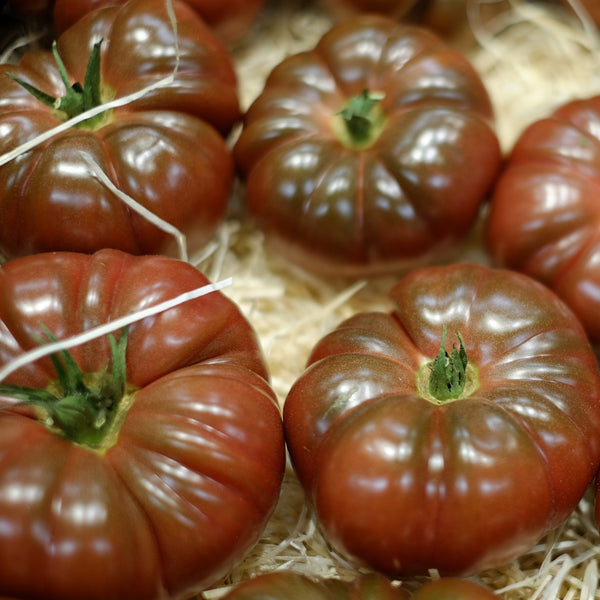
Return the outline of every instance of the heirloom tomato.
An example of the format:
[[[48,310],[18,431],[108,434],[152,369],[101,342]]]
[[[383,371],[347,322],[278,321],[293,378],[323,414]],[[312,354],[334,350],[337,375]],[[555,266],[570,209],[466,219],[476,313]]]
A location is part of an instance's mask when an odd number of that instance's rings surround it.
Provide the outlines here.
[[[434,580],[429,582],[420,587],[412,596],[412,600],[498,600],[498,596],[490,589],[476,582],[458,578],[447,577]]]
[[[499,171],[501,154],[492,123],[492,108],[482,81],[466,58],[425,29],[397,23],[389,18],[371,15],[342,21],[325,34],[314,49],[285,58],[269,75],[264,89],[246,113],[243,130],[234,148],[234,157],[246,183],[246,201],[249,212],[264,229],[268,238],[289,257],[312,270],[349,276],[366,275],[408,269],[424,263],[447,259],[473,227],[482,201]]]
[[[238,585],[224,597],[224,600],[374,600],[408,600],[409,594],[402,588],[394,585],[382,576],[375,574],[365,574],[350,582],[331,578],[316,578],[312,579],[302,574],[289,571],[279,571],[261,575],[245,581]]]
[[[91,13],[59,37],[55,53],[33,50],[24,56],[19,65],[0,65],[0,154],[5,153],[92,107],[139,91],[172,75],[177,62],[176,47],[181,53],[175,77],[125,106],[115,107],[51,137],[47,141],[0,166],[0,251],[9,257],[53,250],[91,252],[108,246],[137,254],[167,252],[172,244],[172,238],[122,202],[94,174],[82,153],[87,153],[123,192],[188,235],[192,250],[209,240],[224,215],[233,179],[233,160],[223,137],[239,117],[237,85],[232,59],[223,45],[186,4],[172,0],[177,22],[178,44],[163,0],[132,0],[121,7],[107,7]],[[13,79],[40,90],[50,107]],[[57,108],[53,99],[65,97],[65,87],[70,92]]]
[[[233,43],[240,40],[258,17],[264,5],[267,0],[185,0],[217,35],[227,43]],[[126,0],[54,0],[54,22],[58,31],[62,32],[80,19],[86,14],[102,6],[123,4]]]
[[[444,576],[466,575],[502,565],[530,549],[545,534],[563,522],[580,501],[600,461],[600,380],[595,356],[579,321],[562,300],[540,283],[520,273],[478,265],[458,264],[419,269],[402,278],[391,291],[393,311],[360,313],[348,319],[314,346],[308,367],[291,388],[284,405],[284,427],[292,462],[326,536],[336,550],[390,576],[421,574],[435,568]],[[446,334],[455,347],[445,351]]]
[[[515,144],[493,192],[486,230],[486,245],[496,264],[524,272],[546,284],[567,302],[583,323],[593,344],[600,344],[600,321],[597,317],[600,310],[600,173],[600,96],[567,102],[549,116],[536,121],[523,131]]]
[[[322,4],[335,16],[339,18],[345,18],[353,16],[359,13],[373,13],[386,15],[395,19],[399,19],[403,17],[417,4],[418,0],[321,0]]]
[[[322,0],[325,6],[338,18],[343,18],[360,13],[373,12],[416,23],[429,27],[438,33],[445,36],[453,35],[467,27],[467,0]]]
[[[0,428],[0,595],[32,600],[185,599],[225,575],[257,541],[277,501],[285,463],[283,432],[279,406],[268,381],[264,360],[253,329],[235,305],[220,292],[213,292],[132,324],[126,334],[95,339],[65,353],[41,359],[15,371],[0,384],[1,401]],[[3,365],[38,346],[41,339],[66,338],[208,284],[206,278],[190,264],[163,256],[135,256],[108,249],[91,255],[63,252],[39,254],[10,260],[0,268],[0,360]]]

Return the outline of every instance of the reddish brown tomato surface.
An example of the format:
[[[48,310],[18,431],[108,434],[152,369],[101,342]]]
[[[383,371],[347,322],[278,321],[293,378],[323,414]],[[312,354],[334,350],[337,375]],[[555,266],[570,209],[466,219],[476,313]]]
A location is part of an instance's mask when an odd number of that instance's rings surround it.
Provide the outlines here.
[[[107,407],[116,415],[109,431],[94,447],[83,441],[74,444],[58,427],[50,427],[40,410],[15,406],[12,397],[3,394],[0,418],[0,596],[49,600],[186,599],[227,573],[257,541],[277,501],[285,462],[282,425],[278,403],[267,381],[264,361],[253,329],[233,303],[217,291],[129,326],[126,357],[127,393]],[[135,257],[112,249],[91,255],[57,252],[13,259],[0,268],[0,365],[39,345],[42,325],[62,339],[208,284],[206,278],[191,265],[162,256]],[[56,391],[56,373],[48,357],[15,371],[3,382]],[[73,348],[71,355],[88,378],[103,371],[109,363],[109,343],[105,337]]]
[[[600,382],[595,355],[577,318],[551,290],[521,273],[475,265],[460,264],[416,270],[401,280],[392,290],[393,312],[358,313],[321,340],[312,351],[307,369],[292,387],[284,405],[284,424],[291,459],[328,539],[337,550],[393,577],[436,569],[444,576],[467,575],[508,562],[531,548],[545,534],[563,522],[578,503],[596,471],[600,457]],[[448,348],[461,334],[468,359],[464,389],[453,399],[442,400],[428,388],[433,358],[438,354],[444,325],[448,333]]]
[[[368,12],[386,15],[397,19],[405,15],[417,4],[418,0],[322,0],[322,4],[335,16],[339,18],[344,18],[358,14]]]
[[[429,27],[438,33],[445,36],[457,33],[468,26],[467,13],[467,0],[322,0],[323,4],[338,18],[343,18],[360,13],[377,13],[395,18],[413,22]]]
[[[211,236],[224,215],[233,177],[233,161],[222,135],[228,131],[239,116],[236,79],[230,54],[190,7],[174,0],[181,56],[178,73],[172,82],[147,93],[142,99],[104,113],[105,117],[92,126],[72,127],[0,167],[0,251],[10,256],[53,250],[91,252],[108,246],[136,254],[170,251],[173,239],[126,206],[94,175],[80,153],[87,152],[120,188],[148,209],[188,234],[191,248],[202,246]],[[174,33],[163,0],[134,0],[122,7],[108,7],[90,14],[58,38],[58,50],[71,80],[83,84],[92,46],[102,38],[100,104],[130,94],[171,75],[175,64]],[[63,123],[64,115],[43,104],[6,74],[13,74],[55,98],[66,93],[51,52],[29,52],[18,66],[0,65],[0,155]]]
[[[410,596],[405,590],[392,584],[382,576],[374,574],[363,575],[350,582],[324,578],[312,579],[302,574],[289,571],[279,571],[258,576],[241,583],[225,596],[223,600],[375,600],[407,600]]]
[[[471,229],[480,206],[500,167],[500,152],[492,121],[489,97],[479,77],[467,60],[425,29],[403,25],[383,16],[366,16],[341,22],[332,28],[313,49],[287,58],[270,73],[263,91],[249,109],[233,155],[246,182],[246,202],[250,213],[265,230],[269,239],[290,258],[315,271],[352,276],[412,268],[419,264],[447,258]],[[349,109],[366,91],[379,99],[365,115],[357,116],[351,129],[341,112]]]
[[[193,8],[214,32],[227,43],[233,43],[241,39],[257,18],[264,5],[266,0],[184,0],[188,5]],[[102,6],[124,4],[126,0],[54,0],[54,19],[55,25],[59,32],[64,31],[88,13]]]
[[[600,322],[597,317],[600,307],[600,206],[598,199],[600,192],[600,96],[566,103],[550,116],[536,121],[521,134],[514,147],[493,193],[486,233],[487,247],[497,264],[524,272],[544,282],[566,301],[582,321],[594,344],[600,344]]]
[[[458,578],[446,577],[426,583],[422,586],[411,596],[412,600],[498,600],[498,596],[490,589],[480,584],[473,581]]]

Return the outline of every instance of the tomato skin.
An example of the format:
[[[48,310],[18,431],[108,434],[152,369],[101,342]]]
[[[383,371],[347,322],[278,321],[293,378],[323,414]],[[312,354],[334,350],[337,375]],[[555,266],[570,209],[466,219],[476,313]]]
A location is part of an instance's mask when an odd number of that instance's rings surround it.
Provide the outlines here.
[[[99,453],[54,434],[24,409],[4,407],[0,414],[0,506],[4,525],[0,534],[0,595],[34,599],[186,599],[225,575],[257,541],[277,501],[285,463],[282,423],[278,403],[267,381],[266,367],[253,329],[233,303],[217,291],[129,326],[126,375],[130,384],[139,388],[120,428],[116,443]],[[10,261],[0,268],[0,359],[3,364],[36,345],[41,322],[61,339],[207,284],[206,278],[191,265],[161,256],[134,257],[115,250],[104,250],[92,255],[69,253],[40,254]],[[104,337],[71,350],[82,370],[92,373],[104,369],[110,352]],[[47,357],[12,374],[8,382],[43,388],[56,377]]]
[[[417,4],[418,0],[376,0],[369,2],[369,0],[322,0],[323,5],[338,18],[346,18],[357,14],[370,12],[384,15],[398,19],[404,16]]]
[[[350,582],[329,578],[312,579],[302,574],[289,571],[279,571],[261,575],[245,581],[238,585],[223,598],[225,600],[293,600],[406,600],[410,597],[405,590],[392,584],[382,576],[375,574],[365,574]]]
[[[490,589],[473,581],[450,577],[446,577],[431,581],[420,587],[412,596],[412,600],[497,600],[498,596]]]
[[[267,0],[184,0],[225,43],[233,45],[244,37],[248,30],[258,18]],[[54,23],[54,28],[59,34],[63,32],[89,13],[99,8],[111,5],[123,5],[127,0],[6,0],[12,12],[29,17],[43,18]]]
[[[174,0],[182,58],[179,73],[172,84],[156,89],[134,103],[113,110],[107,122],[93,130],[72,128],[0,167],[0,251],[9,257],[54,250],[93,252],[106,246],[137,254],[174,252],[173,238],[133,212],[96,178],[80,153],[86,150],[115,184],[137,201],[187,234],[191,251],[203,246],[212,236],[224,216],[234,176],[232,156],[223,137],[239,116],[236,79],[231,56],[189,7]],[[92,45],[103,37],[101,68],[106,100],[135,92],[170,75],[174,66],[171,23],[161,0],[134,0],[121,8],[109,7],[88,16],[58,39],[58,50],[73,81],[83,82]],[[53,96],[63,96],[64,89],[51,53],[32,52],[25,55],[19,66],[0,66],[0,154],[8,151],[63,122],[57,115],[5,74],[12,73]]]
[[[392,313],[362,313],[350,318],[318,343],[311,354],[308,367],[292,387],[284,405],[284,429],[292,462],[326,536],[335,549],[392,577],[425,573],[435,567],[443,576],[463,576],[506,563],[528,550],[546,533],[563,522],[578,503],[595,472],[600,456],[600,384],[596,359],[578,320],[560,299],[543,285],[519,273],[480,266],[459,264],[418,270],[401,279],[391,292],[395,307]],[[427,399],[418,384],[418,373],[439,351],[443,324],[451,337],[459,331],[479,381],[474,390],[457,400],[437,405]]]
[[[600,250],[600,229],[596,224],[600,215],[597,199],[600,191],[600,139],[597,128],[600,123],[600,96],[568,102],[550,115],[531,124],[518,138],[493,192],[485,233],[487,249],[497,264],[521,271],[545,283],[567,302],[583,323],[593,343],[600,343],[600,324],[597,318],[599,307],[600,271],[597,266],[597,257]]]
[[[494,600],[498,598],[490,589],[471,581],[454,578],[443,578],[423,584],[412,595],[403,587],[394,585],[382,576],[375,573],[364,574],[349,582],[335,579],[319,578],[310,578],[302,574],[291,571],[277,571],[257,576],[240,583],[224,596],[224,600],[304,600],[404,600],[417,600]]]
[[[246,113],[244,128],[234,148],[235,161],[246,182],[246,201],[249,212],[281,252],[310,270],[344,276],[369,275],[413,268],[421,264],[447,259],[470,231],[482,201],[500,168],[500,150],[491,123],[492,111],[486,90],[476,72],[462,55],[450,49],[436,36],[423,29],[401,25],[386,17],[366,16],[341,22],[324,35],[314,50],[286,58],[269,75],[263,91]],[[339,112],[349,99],[362,94],[365,88],[385,95],[378,104],[387,119],[380,134],[370,147],[358,149],[346,146],[338,135]]]
[[[224,42],[231,44],[241,39],[257,18],[265,4],[265,0],[185,0]],[[54,0],[53,16],[55,27],[59,32],[63,32],[73,25],[85,15],[103,6],[124,4],[126,0]]]
[[[468,25],[467,14],[467,0],[379,0],[374,2],[367,0],[323,0],[323,4],[338,18],[343,18],[362,13],[373,12],[391,17],[395,19],[403,19],[423,25],[432,29],[442,36],[451,36],[458,33]]]

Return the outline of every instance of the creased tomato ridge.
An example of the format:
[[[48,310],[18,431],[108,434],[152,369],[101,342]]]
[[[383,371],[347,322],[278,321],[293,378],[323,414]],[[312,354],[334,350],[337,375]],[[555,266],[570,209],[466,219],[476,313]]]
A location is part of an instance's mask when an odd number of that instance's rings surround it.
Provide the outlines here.
[[[166,233],[173,236],[176,241],[178,250],[178,258],[185,262],[189,262],[186,236],[182,231],[170,223],[166,221],[128,195],[117,187],[88,152],[80,152],[81,155],[92,170],[94,174],[100,181],[104,185],[120,200],[138,214]]]
[[[65,350],[101,337],[148,317],[168,310],[188,301],[222,289],[232,284],[232,277],[224,280],[206,285],[184,293],[155,305],[118,318],[65,339],[39,346],[21,355],[15,359],[5,364],[0,370],[0,381],[4,380],[7,376],[22,367],[35,361],[42,357]]]
[[[175,64],[171,73],[166,77],[150,84],[138,91],[97,106],[71,118],[63,123],[37,136],[15,148],[11,151],[0,156],[0,166],[5,164],[36,147],[58,134],[68,130],[83,121],[96,116],[113,108],[125,106],[143,97],[154,90],[172,84],[178,72],[181,54],[177,29],[177,21],[172,4],[172,0],[165,0],[165,4],[174,35],[175,57]],[[164,232],[174,237],[177,245],[178,259],[189,263],[186,237],[181,230],[161,218],[152,211],[143,206],[130,196],[118,188],[96,162],[86,153],[82,153],[84,159],[95,175],[117,198],[142,217]]]

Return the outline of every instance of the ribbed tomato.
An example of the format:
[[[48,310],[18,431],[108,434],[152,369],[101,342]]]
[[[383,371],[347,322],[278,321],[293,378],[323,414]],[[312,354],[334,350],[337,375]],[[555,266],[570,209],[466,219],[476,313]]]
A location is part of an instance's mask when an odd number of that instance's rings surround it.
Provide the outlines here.
[[[343,18],[360,13],[377,13],[406,21],[413,22],[429,27],[439,34],[447,36],[454,35],[469,27],[467,13],[468,0],[322,0],[323,4],[338,18]],[[483,7],[478,7],[481,11]]]
[[[43,358],[17,370],[0,384],[0,596],[34,600],[149,600],[186,599],[226,575],[257,541],[278,499],[285,462],[283,433],[279,405],[268,383],[265,364],[254,331],[237,307],[220,292],[211,293],[130,325],[126,335],[115,335],[116,349],[105,336],[73,348],[69,354]],[[5,365],[50,337],[66,338],[206,285],[208,280],[190,264],[159,256],[135,257],[112,249],[91,255],[58,252],[17,258],[0,267],[0,365]]]
[[[346,581],[330,578],[311,578],[305,575],[291,571],[279,571],[261,575],[243,582],[226,595],[223,600],[377,600],[408,600],[409,594],[402,588],[394,585],[382,576],[375,574],[369,574],[359,575],[354,581]]]
[[[52,250],[92,252],[109,246],[133,253],[170,252],[173,239],[130,208],[96,177],[81,153],[86,152],[119,188],[156,215],[187,233],[192,251],[209,241],[224,216],[233,180],[233,160],[223,137],[239,117],[236,76],[230,54],[190,7],[177,0],[173,1],[177,24],[178,45],[165,3],[161,0],[134,0],[121,7],[108,7],[90,14],[58,38],[56,58],[51,52],[33,51],[26,54],[18,65],[0,65],[0,156],[90,109],[164,81],[137,101],[113,108],[51,137],[40,145],[0,166],[0,252],[10,257]],[[42,91],[41,97],[50,107],[13,79]],[[177,61],[176,48],[180,53],[179,68],[171,81]],[[63,77],[56,61],[64,63]],[[53,102],[66,96],[58,108]]]
[[[312,270],[330,274],[356,276],[407,269],[429,262],[447,261],[471,230],[483,201],[500,168],[501,156],[488,95],[481,79],[466,58],[425,29],[403,25],[385,17],[369,15],[343,21],[327,32],[314,49],[286,58],[270,73],[263,91],[249,109],[233,154],[246,183],[246,204],[252,217],[263,227],[269,240],[285,255]]]
[[[348,319],[315,346],[308,367],[291,388],[284,405],[284,423],[291,460],[333,548],[392,577],[438,570],[443,575],[463,575],[502,565],[530,549],[545,534],[563,522],[580,501],[600,462],[600,379],[595,355],[578,319],[551,290],[521,273],[469,264],[418,269],[399,281],[392,291],[393,312],[360,313]]]
[[[597,316],[600,309],[600,205],[598,201],[600,193],[600,95],[566,103],[551,114],[534,122],[519,136],[494,189],[486,229],[486,245],[496,264],[521,271],[545,283],[567,302],[583,323],[594,344],[600,344],[600,321]]]
[[[257,18],[265,4],[266,0],[185,0],[217,35],[227,43],[234,43],[243,37]],[[126,0],[55,0],[53,12],[54,23],[58,31],[62,32],[74,24],[86,14],[102,6],[118,4],[124,4]]]

